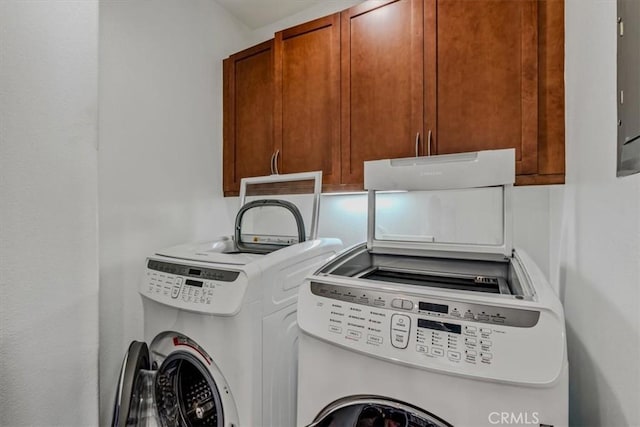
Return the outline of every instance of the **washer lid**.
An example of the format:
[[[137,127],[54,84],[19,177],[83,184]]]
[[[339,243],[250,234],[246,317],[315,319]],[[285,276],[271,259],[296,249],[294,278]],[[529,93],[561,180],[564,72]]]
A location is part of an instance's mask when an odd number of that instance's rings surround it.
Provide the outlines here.
[[[368,191],[368,233],[367,248],[373,252],[406,255],[452,256],[494,258],[512,257],[512,224],[511,191],[515,178],[515,149],[506,149],[447,155],[371,161],[365,162],[365,187]]]
[[[150,370],[150,360],[148,347],[146,343],[137,341],[132,341],[124,358],[116,393],[112,422],[112,427],[124,427],[128,425],[129,418],[132,411],[135,384],[141,370]]]
[[[403,402],[384,397],[363,395],[357,395],[342,398],[333,402],[324,408],[309,427],[328,427],[332,426],[353,427],[363,426],[380,427],[386,426],[395,427],[453,427],[449,423],[424,410]]]

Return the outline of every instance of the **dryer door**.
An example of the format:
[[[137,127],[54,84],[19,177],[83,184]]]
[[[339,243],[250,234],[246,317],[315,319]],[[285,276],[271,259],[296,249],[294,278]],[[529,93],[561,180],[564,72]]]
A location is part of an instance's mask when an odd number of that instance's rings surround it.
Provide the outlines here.
[[[141,371],[146,371],[150,369],[150,360],[148,347],[146,343],[137,341],[132,341],[124,358],[118,383],[113,413],[112,424],[113,427],[123,427],[129,425],[135,425],[140,397],[136,392],[139,375]]]
[[[342,398],[330,404],[320,413],[309,427],[452,427],[452,425],[421,409],[403,402],[387,398],[374,396],[359,395]]]

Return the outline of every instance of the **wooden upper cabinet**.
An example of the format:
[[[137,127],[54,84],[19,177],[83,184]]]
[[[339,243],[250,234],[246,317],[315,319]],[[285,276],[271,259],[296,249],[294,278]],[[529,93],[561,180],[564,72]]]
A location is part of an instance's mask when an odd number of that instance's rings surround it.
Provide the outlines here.
[[[564,182],[565,163],[564,52],[564,0],[369,0],[341,12],[276,33],[275,39],[238,53],[224,60],[224,195],[236,195],[242,177],[323,170],[323,191],[362,190],[364,161],[507,148],[516,148],[516,184],[554,184]]]
[[[342,132],[342,183],[361,188],[363,181],[363,161],[379,159],[414,156],[423,134],[423,0],[400,0],[396,1],[371,1],[360,4],[342,12],[341,42]]]
[[[324,184],[338,184],[340,180],[340,14],[335,14],[276,33],[275,38],[275,121],[274,128],[277,169],[278,173],[289,173],[322,170]]]
[[[274,58],[273,39],[231,56],[223,62],[224,85],[223,92],[223,131],[224,135],[223,154],[223,186],[225,196],[238,195],[240,180],[245,177],[269,175],[271,172],[272,158],[274,151],[273,124],[274,95],[273,74],[273,64]]]
[[[434,153],[443,154],[492,149],[516,148],[516,174],[534,174],[538,172],[538,0],[426,0],[425,27],[425,67],[426,97],[425,120],[427,130],[432,132]]]

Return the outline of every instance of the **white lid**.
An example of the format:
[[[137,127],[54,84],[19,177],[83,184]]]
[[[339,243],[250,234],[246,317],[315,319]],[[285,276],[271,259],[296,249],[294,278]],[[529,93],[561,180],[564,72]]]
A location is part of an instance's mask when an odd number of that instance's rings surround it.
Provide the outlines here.
[[[319,210],[322,185],[322,171],[288,174],[276,174],[268,176],[245,178],[241,179],[240,194],[240,208],[247,202],[249,197],[257,197],[263,199],[271,199],[275,198],[287,200],[295,204],[301,212],[304,219],[308,239],[313,240],[317,239],[318,233]]]
[[[365,187],[369,193],[368,248],[374,252],[383,253],[427,253],[437,256],[460,256],[476,258],[494,254],[501,258],[512,256],[511,189],[515,180],[515,149],[505,149],[448,155],[384,160],[365,162]]]

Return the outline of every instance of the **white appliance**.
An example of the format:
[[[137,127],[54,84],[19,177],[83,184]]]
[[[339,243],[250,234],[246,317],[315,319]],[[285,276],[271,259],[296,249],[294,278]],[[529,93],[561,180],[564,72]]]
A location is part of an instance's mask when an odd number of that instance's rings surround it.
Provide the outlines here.
[[[515,174],[513,149],[406,159],[365,162],[365,186],[369,191],[368,243],[348,248],[307,279],[300,289],[297,318],[301,332],[299,347],[298,425],[356,427],[365,426],[392,427],[527,425],[544,426],[566,426],[568,422],[568,369],[563,307],[537,265],[523,251],[512,249],[510,195]]]
[[[148,257],[139,290],[143,298],[145,343],[133,341],[125,357],[118,387],[113,422],[114,426],[137,425],[241,427],[291,425],[295,424],[297,336],[296,311],[297,290],[304,278],[342,248],[341,240],[317,237],[321,172],[244,179],[241,184],[241,207],[237,216],[234,236],[208,243],[183,245],[159,251]],[[285,200],[262,199],[244,203],[247,197],[275,192],[280,194],[289,190],[297,193],[311,191],[313,198],[311,229],[308,240],[299,208]],[[260,220],[266,216],[278,223],[269,225],[266,233],[258,231]],[[293,224],[295,233],[283,233],[285,223]]]

